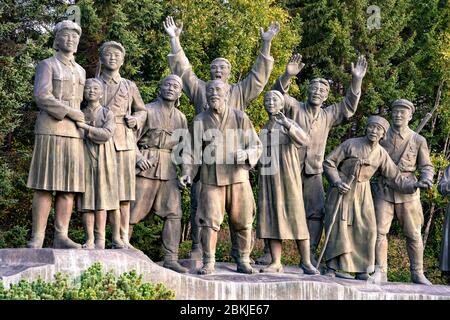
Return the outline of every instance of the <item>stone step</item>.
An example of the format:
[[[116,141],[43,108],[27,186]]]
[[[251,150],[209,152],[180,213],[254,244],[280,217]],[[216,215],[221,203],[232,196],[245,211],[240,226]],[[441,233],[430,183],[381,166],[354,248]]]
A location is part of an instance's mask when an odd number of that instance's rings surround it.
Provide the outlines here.
[[[55,273],[60,272],[65,273],[75,278],[95,262],[101,262],[107,271],[112,270],[118,275],[124,272],[135,270],[138,274],[142,274],[145,281],[150,281],[156,283],[163,283],[169,288],[175,291],[177,299],[186,300],[322,300],[396,300],[445,299],[450,300],[450,286],[436,285],[428,286],[405,283],[374,283],[362,281],[341,279],[318,275],[304,275],[300,268],[287,266],[281,274],[256,273],[251,275],[237,273],[235,264],[229,263],[216,263],[216,273],[209,275],[197,275],[196,270],[199,266],[198,262],[188,261],[181,261],[181,263],[192,268],[189,274],[180,274],[162,267],[157,263],[152,262],[145,254],[137,250],[70,250],[48,249],[0,249],[0,280],[8,287],[11,283],[16,283],[21,279],[35,280],[39,277],[47,281],[53,281]]]

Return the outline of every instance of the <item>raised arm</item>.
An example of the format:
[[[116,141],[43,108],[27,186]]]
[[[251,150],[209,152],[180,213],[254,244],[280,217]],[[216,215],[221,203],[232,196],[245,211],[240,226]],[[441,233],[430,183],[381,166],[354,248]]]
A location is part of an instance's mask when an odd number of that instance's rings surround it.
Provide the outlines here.
[[[168,16],[164,22],[163,23],[164,28],[170,39],[171,50],[171,54],[175,54],[182,50],[182,49],[179,38],[181,34],[183,28],[183,24],[182,24],[178,27],[171,16]]]
[[[262,27],[260,30],[262,42],[262,49],[251,69],[244,79],[232,87],[232,98],[234,102],[234,107],[239,109],[242,111],[255,99],[260,95],[269,80],[270,75],[273,69],[274,61],[273,57],[271,57],[270,52],[271,43],[273,38],[280,30],[279,24],[273,22],[265,33]]]
[[[285,71],[276,81],[276,82],[273,86],[273,90],[277,90],[283,93],[287,93],[289,89],[291,78],[295,77],[303,68],[306,65],[302,61],[302,57],[299,53],[295,53],[297,54],[292,55],[289,60],[286,66]]]
[[[262,48],[261,53],[266,56],[270,56],[270,52],[271,44],[273,38],[280,30],[280,25],[277,23],[271,23],[271,24],[269,28],[265,33],[264,30],[261,26],[260,31],[260,33],[262,41]]]
[[[366,73],[367,67],[367,62],[364,56],[360,55],[357,60],[356,67],[353,62],[351,65],[352,80],[350,88],[348,89],[343,101],[337,103],[330,106],[325,109],[327,113],[331,118],[330,124],[331,122],[334,127],[355,114],[359,101],[361,93],[361,88],[362,80]]]
[[[353,62],[351,63],[351,67],[352,79],[351,86],[352,90],[355,94],[359,95],[361,91],[362,80],[364,77],[366,73],[367,69],[367,62],[364,56],[360,55],[355,66]]]
[[[166,31],[170,39],[171,51],[168,56],[169,64],[172,73],[182,78],[184,92],[188,97],[195,108],[196,114],[197,114],[203,111],[207,104],[205,94],[205,82],[198,78],[193,71],[188,59],[186,56],[184,51],[181,46],[179,38],[182,31],[182,23],[179,28],[175,23],[172,17],[168,16],[163,24]]]

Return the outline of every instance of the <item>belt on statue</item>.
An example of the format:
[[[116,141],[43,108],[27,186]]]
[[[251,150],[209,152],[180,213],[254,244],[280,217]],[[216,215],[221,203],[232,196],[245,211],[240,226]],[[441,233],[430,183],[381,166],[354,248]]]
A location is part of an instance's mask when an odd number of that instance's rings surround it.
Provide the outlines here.
[[[140,150],[150,150],[163,152],[170,153],[173,151],[169,149],[164,149],[155,147],[151,147],[145,144],[139,144],[138,146]]]

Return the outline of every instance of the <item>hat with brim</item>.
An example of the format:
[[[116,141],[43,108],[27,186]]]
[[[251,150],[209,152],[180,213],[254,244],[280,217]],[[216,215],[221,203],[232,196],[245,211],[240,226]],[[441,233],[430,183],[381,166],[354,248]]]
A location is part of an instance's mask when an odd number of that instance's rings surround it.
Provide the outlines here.
[[[100,51],[100,55],[102,55],[104,51],[105,50],[109,47],[113,47],[120,50],[122,52],[123,56],[125,56],[126,51],[124,47],[123,47],[121,43],[114,41],[106,41],[108,42],[103,43],[99,50]]]
[[[77,32],[79,36],[81,36],[82,30],[80,26],[76,23],[70,20],[63,20],[55,25],[53,32],[55,36],[60,31],[66,29],[73,30]]]
[[[391,109],[393,109],[396,107],[402,107],[410,109],[410,110],[413,114],[415,112],[415,108],[412,102],[406,99],[396,99],[392,104]]]

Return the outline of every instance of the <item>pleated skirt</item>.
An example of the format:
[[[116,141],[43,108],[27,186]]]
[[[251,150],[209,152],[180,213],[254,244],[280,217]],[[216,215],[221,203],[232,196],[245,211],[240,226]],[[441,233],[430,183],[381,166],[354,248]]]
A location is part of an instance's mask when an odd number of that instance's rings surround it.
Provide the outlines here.
[[[85,192],[84,152],[83,139],[68,137],[49,135],[35,135],[35,143],[30,168],[27,184],[27,187],[39,190],[70,192]]]

